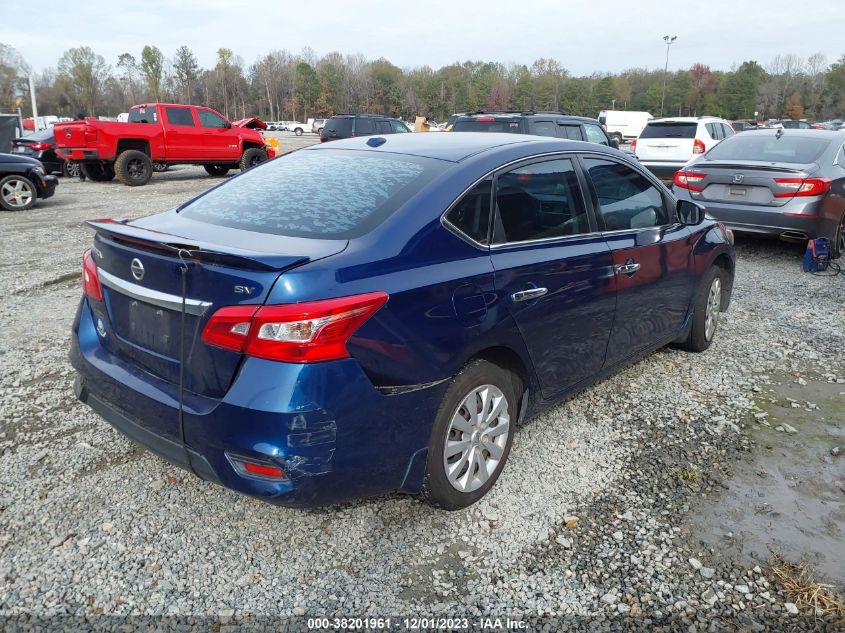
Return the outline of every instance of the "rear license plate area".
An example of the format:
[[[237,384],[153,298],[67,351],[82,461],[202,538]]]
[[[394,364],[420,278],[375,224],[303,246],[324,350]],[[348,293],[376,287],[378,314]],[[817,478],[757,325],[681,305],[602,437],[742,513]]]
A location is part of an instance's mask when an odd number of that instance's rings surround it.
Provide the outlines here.
[[[742,187],[730,186],[729,192],[732,197],[745,197],[747,194],[747,187]]]
[[[181,313],[134,299],[113,291],[109,291],[109,304],[113,326],[117,335],[126,341],[138,347],[172,359],[178,359]],[[195,317],[186,314],[186,331],[195,324]]]

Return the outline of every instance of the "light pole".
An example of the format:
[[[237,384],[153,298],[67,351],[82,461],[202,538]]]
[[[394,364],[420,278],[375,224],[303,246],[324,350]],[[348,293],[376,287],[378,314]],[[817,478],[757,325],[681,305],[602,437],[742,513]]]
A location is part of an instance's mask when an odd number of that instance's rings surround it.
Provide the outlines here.
[[[663,85],[661,101],[660,116],[662,117],[664,113],[664,109],[666,85],[668,70],[669,51],[671,45],[677,38],[677,36],[664,35],[663,39],[667,47],[664,71]]]

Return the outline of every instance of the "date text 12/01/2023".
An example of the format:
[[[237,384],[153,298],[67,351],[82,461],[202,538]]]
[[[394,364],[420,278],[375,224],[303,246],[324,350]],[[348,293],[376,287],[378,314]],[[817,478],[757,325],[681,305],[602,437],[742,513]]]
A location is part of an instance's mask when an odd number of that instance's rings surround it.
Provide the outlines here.
[[[393,629],[414,630],[523,630],[527,629],[526,621],[519,619],[486,617],[474,619],[465,618],[429,617],[384,618],[336,618],[308,618],[307,623],[308,630],[389,630]]]

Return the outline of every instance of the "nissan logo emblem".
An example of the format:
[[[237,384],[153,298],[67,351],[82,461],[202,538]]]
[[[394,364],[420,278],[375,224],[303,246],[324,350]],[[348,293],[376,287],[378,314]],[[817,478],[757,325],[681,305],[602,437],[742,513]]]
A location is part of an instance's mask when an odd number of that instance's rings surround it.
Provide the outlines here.
[[[135,257],[131,262],[130,267],[131,273],[134,278],[139,281],[143,279],[145,272],[144,266],[140,260]]]

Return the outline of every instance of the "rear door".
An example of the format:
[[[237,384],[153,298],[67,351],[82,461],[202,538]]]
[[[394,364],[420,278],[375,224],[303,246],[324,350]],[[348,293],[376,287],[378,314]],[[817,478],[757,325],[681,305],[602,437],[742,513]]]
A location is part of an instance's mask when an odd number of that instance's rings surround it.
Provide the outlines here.
[[[583,156],[582,161],[590,182],[591,196],[601,230],[612,253],[617,301],[616,313],[607,353],[607,364],[614,364],[646,348],[653,348],[667,343],[680,332],[690,304],[694,283],[691,268],[691,230],[676,220],[673,200],[665,190],[640,171],[621,161],[605,156]]]
[[[670,121],[649,122],[637,138],[636,153],[639,159],[645,161],[686,162],[693,156],[693,145],[695,140],[698,123],[694,121]]]
[[[203,160],[207,155],[204,131],[198,126],[198,122],[195,118],[193,110],[190,106],[163,106],[165,120],[164,125],[166,136],[166,159],[171,160]]]
[[[572,154],[525,163],[497,175],[495,182],[493,243],[491,250],[497,296],[507,305],[523,337],[541,385],[543,396],[550,397],[594,375],[602,369],[612,326],[616,301],[612,255],[603,237],[599,234],[583,197],[581,182]]]
[[[201,148],[203,158],[225,162],[236,161],[240,155],[239,139],[236,131],[234,132],[227,120],[217,113],[207,108],[195,108],[203,141]]]

